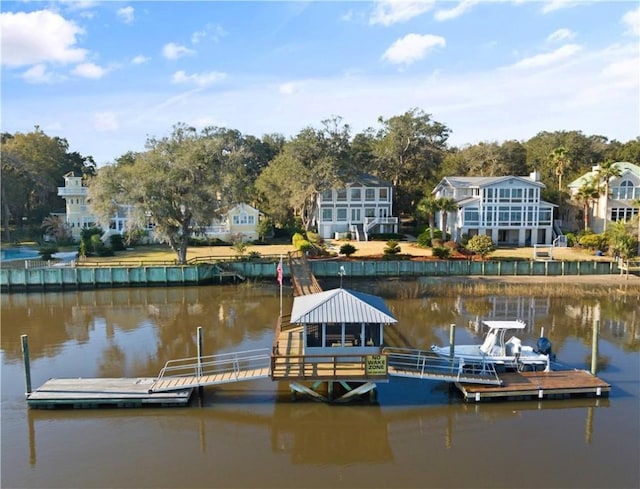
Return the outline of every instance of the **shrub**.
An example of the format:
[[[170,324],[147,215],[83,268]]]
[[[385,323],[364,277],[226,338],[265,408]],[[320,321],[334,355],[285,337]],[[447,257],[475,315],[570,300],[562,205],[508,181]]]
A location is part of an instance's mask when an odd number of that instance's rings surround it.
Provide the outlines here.
[[[575,246],[577,243],[577,239],[575,234],[570,232],[565,234],[566,237],[568,246],[571,247]]]
[[[386,242],[386,246],[383,250],[384,255],[398,255],[401,251],[398,241],[394,240],[390,240]]]
[[[579,239],[578,242],[581,247],[586,248],[593,251],[596,250],[605,250],[607,241],[604,235],[592,233],[582,235]]]
[[[297,249],[299,249],[298,243],[301,241],[306,241],[304,237],[301,233],[296,232],[296,233],[293,234],[292,239],[292,245]]]
[[[466,248],[478,254],[483,258],[491,252],[495,250],[495,245],[492,240],[490,236],[484,235],[474,235],[469,241]]]
[[[122,237],[120,234],[115,234],[110,236],[110,241],[111,249],[114,251],[123,251],[125,248]]]
[[[441,259],[448,259],[451,255],[451,249],[446,247],[434,247],[432,250],[433,255]]]
[[[431,228],[427,228],[418,236],[417,241],[418,245],[422,247],[431,247],[432,245],[431,232]],[[442,239],[442,231],[434,228],[433,231],[433,235],[434,239]]]
[[[348,257],[357,251],[357,250],[354,246],[349,243],[342,244],[339,250],[339,253]]]
[[[295,245],[297,249],[302,252],[309,252],[313,250],[314,248],[312,244],[308,241],[304,239],[300,240],[299,239]]]
[[[57,246],[54,246],[50,245],[48,246],[44,246],[40,247],[38,251],[40,255],[43,260],[50,260],[52,259],[52,255],[58,252],[59,250]]]
[[[322,243],[322,239],[318,233],[312,232],[310,231],[306,233],[308,241],[314,244],[320,244]]]

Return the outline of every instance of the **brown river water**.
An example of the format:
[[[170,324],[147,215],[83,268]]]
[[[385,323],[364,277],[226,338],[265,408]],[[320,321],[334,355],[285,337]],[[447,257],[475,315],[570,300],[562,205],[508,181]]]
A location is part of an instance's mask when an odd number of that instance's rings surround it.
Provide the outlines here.
[[[414,292],[403,298],[384,297],[403,333],[418,349],[448,342],[449,324],[456,323],[456,343],[481,342],[482,332],[475,329],[474,319],[524,319],[529,327],[520,335],[525,343],[534,344],[543,327],[562,366],[590,370],[593,321],[600,321],[598,376],[612,385],[610,398],[478,403],[465,403],[449,384],[433,381],[396,378],[378,386],[378,402],[330,405],[303,399],[293,400],[286,383],[258,380],[205,388],[202,400],[195,392],[189,407],[166,408],[55,410],[28,409],[25,400],[25,382],[20,336],[28,334],[33,388],[37,388],[51,377],[155,377],[167,360],[196,356],[197,327],[203,327],[204,355],[271,347],[280,301],[277,285],[266,283],[252,286],[242,285],[16,294],[1,294],[1,325],[1,484],[2,488],[496,488],[638,488],[640,484],[640,325],[639,294],[597,293],[582,298],[498,294],[483,296],[431,297]],[[380,295],[390,285],[347,283],[350,288]],[[285,286],[283,301],[285,314],[292,308],[291,289]],[[406,287],[398,281],[390,289]]]

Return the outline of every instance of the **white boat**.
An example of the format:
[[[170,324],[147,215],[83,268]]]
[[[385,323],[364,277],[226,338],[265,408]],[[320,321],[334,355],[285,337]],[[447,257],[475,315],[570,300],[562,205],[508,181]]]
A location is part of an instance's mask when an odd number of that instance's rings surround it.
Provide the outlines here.
[[[514,330],[522,330],[527,326],[522,320],[504,321],[494,321],[481,321],[484,325],[488,327],[488,331],[482,344],[454,345],[453,356],[461,359],[467,364],[485,364],[492,363],[498,369],[526,371],[524,370],[548,370],[552,355],[551,344],[547,338],[540,337],[535,348],[530,346],[524,345],[518,337],[512,336],[505,342],[506,332]],[[433,344],[432,351],[439,356],[450,358],[450,346],[439,347]]]

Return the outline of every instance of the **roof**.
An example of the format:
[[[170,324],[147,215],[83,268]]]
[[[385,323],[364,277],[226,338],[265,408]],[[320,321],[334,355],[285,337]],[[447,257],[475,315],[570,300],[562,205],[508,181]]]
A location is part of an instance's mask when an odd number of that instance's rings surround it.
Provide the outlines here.
[[[391,183],[373,175],[366,173],[362,173],[357,176],[351,181],[346,185],[349,187],[359,186],[368,187],[391,187]]]
[[[514,179],[522,183],[543,188],[545,186],[542,182],[533,180],[529,177],[523,176],[509,175],[505,176],[477,177],[467,176],[448,176],[443,178],[434,189],[432,193],[436,193],[439,188],[447,185],[456,188],[479,188],[497,184],[510,179]]]
[[[521,320],[505,321],[501,321],[495,320],[497,321],[483,321],[483,323],[490,328],[495,329],[524,329],[527,325]]]
[[[397,321],[387,307],[383,300],[379,297],[347,289],[339,288],[318,293],[295,297],[291,313],[291,323],[317,324],[325,323],[372,323],[381,324],[396,323]]]
[[[630,174],[640,177],[640,166],[634,164],[629,162],[615,162],[614,166],[621,170],[621,175],[617,178],[621,179]],[[575,179],[567,185],[570,188],[580,188],[583,184],[597,180],[597,166],[592,170]]]

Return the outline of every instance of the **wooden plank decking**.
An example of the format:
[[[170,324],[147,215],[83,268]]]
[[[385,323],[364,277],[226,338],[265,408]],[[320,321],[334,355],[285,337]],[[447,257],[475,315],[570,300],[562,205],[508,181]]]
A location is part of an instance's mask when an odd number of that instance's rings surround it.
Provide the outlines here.
[[[504,373],[499,375],[503,383],[499,386],[456,383],[456,387],[461,391],[466,401],[478,401],[494,399],[516,400],[537,399],[566,398],[576,396],[599,396],[608,397],[610,390],[610,385],[592,374],[584,370],[567,370],[563,371],[539,372]]]
[[[27,404],[31,407],[42,408],[69,407],[101,407],[105,406],[120,407],[138,407],[150,405],[157,406],[184,406],[189,402],[193,389],[183,389],[159,393],[149,393],[149,389],[156,380],[152,378],[67,378],[65,379],[50,379],[39,388],[27,395]]]

